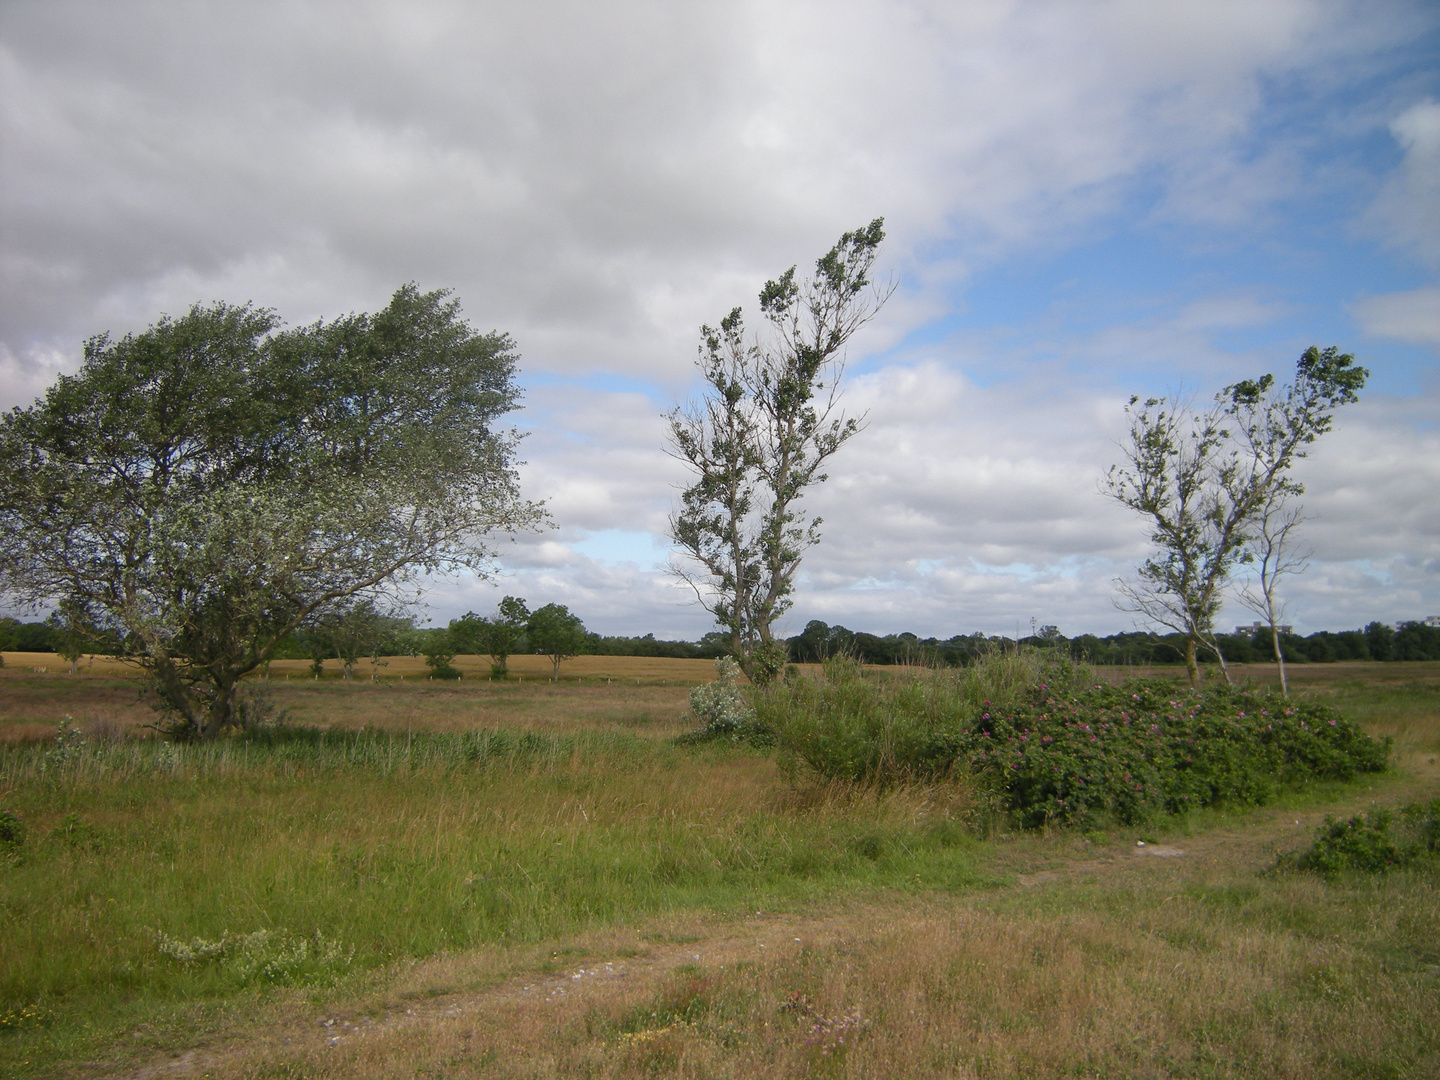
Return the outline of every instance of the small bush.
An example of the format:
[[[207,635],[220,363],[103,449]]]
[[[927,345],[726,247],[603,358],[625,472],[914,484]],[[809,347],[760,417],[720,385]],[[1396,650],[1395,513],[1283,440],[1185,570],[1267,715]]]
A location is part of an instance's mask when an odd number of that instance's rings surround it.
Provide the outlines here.
[[[690,705],[700,724],[692,736],[696,739],[726,738],[735,741],[768,742],[768,732],[763,731],[757,724],[754,710],[746,703],[743,693],[737,682],[740,672],[739,665],[733,657],[723,656],[715,660],[716,676],[713,682],[693,688],[690,693]]]
[[[290,711],[279,706],[270,687],[261,685],[249,688],[237,695],[235,710],[236,727],[245,732],[252,733],[281,727],[290,721]]]
[[[1402,855],[1389,835],[1390,814],[1380,809],[1367,815],[1338,820],[1328,814],[1312,847],[1301,855],[1297,863],[1300,868],[1331,876],[1347,870],[1379,872],[1401,865]]]
[[[17,811],[0,809],[0,854],[18,851],[24,844],[27,832],[22,815]]]
[[[103,852],[106,846],[106,839],[103,833],[92,824],[83,820],[78,813],[72,811],[64,816],[50,834],[50,838],[57,841],[72,851],[97,854]]]
[[[455,654],[451,653],[437,653],[426,655],[425,662],[430,669],[431,677],[446,680],[458,680],[463,677],[462,672],[451,664]]]
[[[1398,815],[1382,809],[1340,820],[1327,816],[1311,847],[1297,856],[1294,861],[1295,867],[1331,877],[1347,872],[1380,873],[1410,865],[1440,852],[1440,799],[1422,803],[1412,803],[1403,808]]]

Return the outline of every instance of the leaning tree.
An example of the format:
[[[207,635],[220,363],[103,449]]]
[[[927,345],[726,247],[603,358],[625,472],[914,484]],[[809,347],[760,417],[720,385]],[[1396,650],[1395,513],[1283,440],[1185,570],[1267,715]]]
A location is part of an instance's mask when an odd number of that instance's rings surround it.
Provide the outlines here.
[[[860,430],[862,418],[848,417],[839,409],[838,394],[846,343],[882,306],[893,289],[874,287],[868,276],[884,237],[883,218],[845,235],[817,262],[813,276],[797,282],[794,266],[762,288],[759,299],[767,333],[748,336],[740,307],[732,310],[716,328],[704,326],[697,364],[705,387],[700,400],[668,413],[670,451],[695,474],[671,520],[671,535],[682,557],[673,567],[728,637],[730,648],[753,681],[767,682],[784,662],[784,648],[774,637],[773,624],[789,607],[803,553],[818,542],[821,519],[804,514],[800,505],[807,491],[826,480],[825,463]]]
[[[384,310],[286,330],[270,311],[219,303],[194,309],[115,342],[105,335],[87,341],[81,370],[58,380],[41,401],[0,418],[0,588],[21,602],[64,610],[148,673],[179,737],[210,739],[237,723],[236,696],[240,679],[268,659],[290,631],[319,625],[362,601],[396,600],[422,574],[467,568],[485,574],[493,565],[489,538],[534,526],[542,515],[518,493],[515,432],[497,425],[518,403],[513,342],[501,333],[476,333],[444,292],[422,293],[412,285],[399,289]]]
[[[1131,399],[1126,411],[1131,425],[1122,449],[1125,460],[1108,471],[1103,492],[1145,519],[1154,552],[1140,564],[1135,579],[1117,581],[1120,607],[1184,635],[1186,669],[1192,685],[1199,685],[1198,651],[1206,648],[1226,667],[1213,625],[1236,567],[1255,558],[1254,543],[1263,535],[1262,522],[1276,514],[1286,498],[1303,490],[1289,472],[1319,436],[1331,430],[1335,408],[1356,401],[1369,372],[1333,346],[1324,350],[1312,347],[1300,357],[1292,383],[1278,387],[1272,375],[1227,386],[1203,411],[1180,399]]]

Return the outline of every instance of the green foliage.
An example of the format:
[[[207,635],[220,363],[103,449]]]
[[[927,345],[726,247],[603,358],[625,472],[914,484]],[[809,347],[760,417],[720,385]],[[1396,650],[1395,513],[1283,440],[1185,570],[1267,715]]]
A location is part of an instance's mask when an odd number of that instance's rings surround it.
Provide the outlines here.
[[[705,386],[702,399],[668,414],[670,451],[691,469],[695,481],[681,493],[681,508],[671,519],[671,534],[688,561],[676,568],[728,638],[730,649],[753,682],[763,685],[784,666],[762,656],[752,665],[756,649],[773,646],[772,624],[791,607],[795,576],[805,551],[819,542],[821,520],[801,511],[806,491],[826,481],[825,464],[861,428],[861,418],[847,417],[838,408],[837,388],[843,375],[845,343],[879,311],[890,292],[874,288],[868,276],[884,237],[883,218],[841,236],[836,245],[816,262],[814,275],[797,282],[794,266],[764,286],[758,300],[769,331],[763,338],[748,335],[741,308],[734,308],[714,327],[704,325],[697,364]]]
[[[428,633],[425,646],[425,662],[431,673],[431,677],[448,680],[459,680],[463,674],[451,663],[456,655],[457,647],[452,634],[446,629],[435,629]]]
[[[955,762],[954,736],[990,703],[1021,702],[1041,684],[1067,688],[1083,678],[1086,671],[1062,658],[1033,650],[988,654],[969,667],[890,677],[869,675],[854,659],[839,656],[826,662],[822,679],[800,676],[775,685],[754,697],[757,726],[774,733],[787,768],[802,767],[821,778],[886,783],[939,776],[950,772]]]
[[[1141,563],[1135,580],[1119,582],[1123,608],[1184,635],[1186,663],[1192,687],[1198,686],[1197,651],[1202,647],[1222,658],[1213,628],[1232,570],[1249,558],[1259,515],[1304,488],[1289,478],[1290,470],[1320,435],[1331,429],[1335,408],[1356,401],[1369,373],[1333,346],[1322,351],[1312,346],[1299,359],[1293,383],[1279,389],[1270,374],[1227,387],[1204,412],[1181,400],[1132,397],[1126,411],[1130,424],[1124,462],[1107,472],[1104,493],[1143,517],[1155,552]]]
[[[457,652],[469,654],[488,654],[491,659],[491,679],[502,680],[508,676],[508,657],[523,646],[530,613],[524,599],[506,595],[499,604],[495,616],[488,618],[469,612],[448,624]]]
[[[764,641],[752,648],[746,658],[746,671],[751,680],[756,686],[763,687],[770,685],[786,667],[788,660],[788,653],[783,642],[777,641]]]
[[[1404,867],[1440,853],[1440,799],[1407,804],[1397,815],[1383,808],[1364,815],[1338,819],[1327,816],[1311,847],[1294,858],[1294,866],[1332,878],[1346,872],[1379,873]]]
[[[518,401],[513,343],[503,335],[474,333],[444,292],[422,293],[412,285],[398,289],[384,310],[288,330],[272,312],[220,304],[201,306],[116,342],[103,335],[87,341],[81,370],[59,378],[40,402],[0,417],[0,574],[22,603],[60,606],[66,627],[108,635],[153,676],[155,693],[195,737],[212,738],[233,724],[239,679],[266,661],[293,631],[341,618],[360,600],[398,597],[413,574],[466,568],[485,573],[492,563],[487,537],[534,525],[541,513],[520,498],[514,466],[515,435],[497,423]]]
[[[811,772],[825,778],[886,782],[942,776],[960,770],[977,777],[1024,826],[1110,819],[1126,822],[1223,803],[1260,804],[1272,799],[1280,787],[1322,778],[1344,779],[1385,769],[1389,749],[1322,704],[1286,702],[1224,687],[1184,692],[1165,682],[1134,681],[1121,688],[1082,685],[1083,671],[1023,655],[993,659],[970,669],[895,680],[887,685],[862,677],[854,667],[832,662],[823,680],[801,679],[756,699],[758,722],[774,729],[782,749]]]
[[[526,631],[530,646],[537,652],[548,656],[552,663],[552,681],[558,681],[560,665],[565,660],[580,654],[585,647],[587,635],[581,620],[570,612],[566,605],[548,604],[531,614],[526,624]]]
[[[0,853],[11,853],[19,850],[23,845],[26,839],[27,832],[23,816],[17,811],[0,808]]]
[[[1281,787],[1302,785],[1314,779],[1349,779],[1360,773],[1384,771],[1390,749],[1326,706],[1312,702],[1292,703],[1222,686],[1198,691],[1179,691],[1165,683],[1133,681],[1120,688],[1098,686],[1072,695],[1042,696],[1015,708],[986,711],[955,740],[956,755],[1003,793],[1005,805],[1026,825],[1060,822],[1085,822],[1101,816],[1125,822],[1224,803],[1261,804],[1271,801]]]
[[[695,739],[722,738],[737,742],[744,741],[762,745],[773,741],[771,733],[757,724],[754,710],[749,707],[737,682],[740,672],[739,665],[733,657],[723,656],[715,660],[716,680],[691,689],[689,697],[691,707],[700,723],[693,735]]]
[[[395,652],[401,635],[412,629],[411,619],[383,613],[372,600],[360,600],[329,613],[309,633],[317,648],[317,661],[320,652],[332,653],[341,661],[343,679],[352,680],[355,666],[362,657],[376,658],[380,655]]]

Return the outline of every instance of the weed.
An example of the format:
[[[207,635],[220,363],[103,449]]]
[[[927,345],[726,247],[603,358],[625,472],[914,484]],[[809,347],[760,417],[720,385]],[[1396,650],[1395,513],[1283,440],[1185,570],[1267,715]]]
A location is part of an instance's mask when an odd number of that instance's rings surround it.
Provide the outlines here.
[[[197,937],[187,942],[157,931],[155,935],[158,952],[180,965],[216,964],[240,986],[260,982],[291,986],[328,985],[337,980],[350,965],[355,951],[327,938],[318,928],[311,937],[297,936],[285,931],[260,930],[249,934],[232,934],[227,931],[214,941]]]
[[[50,1026],[56,1018],[54,1011],[37,1004],[31,1004],[15,1008],[10,1008],[0,1012],[0,1034]]]
[[[55,772],[67,765],[75,762],[83,756],[85,750],[86,742],[82,731],[74,725],[73,718],[67,715],[59,724],[53,741],[43,754],[40,765],[41,771]]]
[[[772,741],[770,732],[756,723],[755,711],[747,705],[737,681],[740,672],[739,665],[733,657],[723,656],[715,660],[716,678],[712,682],[693,688],[689,696],[691,708],[701,725],[690,737],[694,741],[717,738],[738,742],[745,741],[763,745]]]

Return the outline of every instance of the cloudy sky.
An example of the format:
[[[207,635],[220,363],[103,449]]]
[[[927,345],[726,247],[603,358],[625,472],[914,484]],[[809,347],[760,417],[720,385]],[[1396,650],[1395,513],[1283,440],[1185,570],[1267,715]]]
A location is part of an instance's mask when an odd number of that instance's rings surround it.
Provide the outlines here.
[[[878,266],[898,291],[850,348],[845,407],[869,418],[809,505],[826,520],[823,544],[807,556],[789,631],[814,618],[876,632],[1028,632],[1032,618],[1072,634],[1132,628],[1113,604],[1113,581],[1145,554],[1143,524],[1098,494],[1132,393],[1211,393],[1243,376],[1288,373],[1306,346],[1338,344],[1374,372],[1369,388],[1303,465],[1312,566],[1288,587],[1291,618],[1302,631],[1440,614],[1440,11],[1433,3],[1229,2],[736,2],[77,3],[0,2],[0,406],[26,404],[78,361],[85,336],[135,330],[200,300],[255,301],[294,323],[382,306],[401,282],[454,289],[476,327],[511,332],[523,355],[526,494],[546,501],[556,528],[505,546],[500,582],[448,581],[430,591],[431,619],[491,608],[503,593],[568,604],[598,631],[696,637],[708,620],[667,573],[666,520],[686,475],[664,452],[664,412],[691,392],[697,333],[791,264],[808,265],[843,232],[883,214],[889,235]]]

